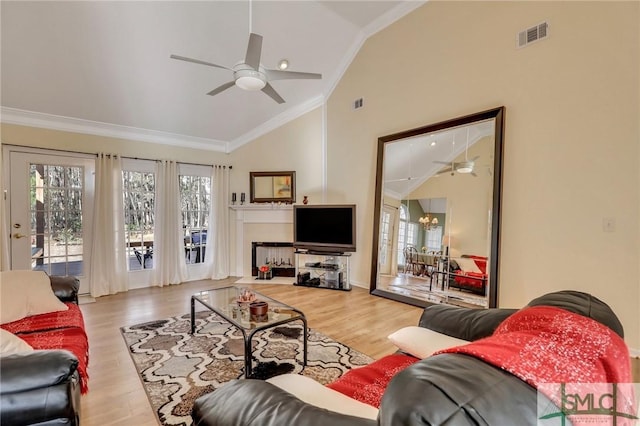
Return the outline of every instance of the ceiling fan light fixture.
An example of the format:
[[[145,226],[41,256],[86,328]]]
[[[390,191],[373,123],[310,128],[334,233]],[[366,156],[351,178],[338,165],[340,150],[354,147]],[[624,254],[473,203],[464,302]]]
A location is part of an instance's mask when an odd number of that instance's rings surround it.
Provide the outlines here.
[[[473,162],[462,162],[456,167],[456,171],[459,173],[464,174],[472,173],[473,171]]]
[[[256,77],[248,76],[243,77],[236,78],[235,84],[239,87],[244,90],[251,91],[256,91],[260,90],[266,86],[266,82]]]
[[[265,76],[260,72],[252,69],[248,69],[238,69],[235,73],[235,84],[240,88],[247,91],[256,91],[260,90],[264,88],[266,84],[266,80]]]

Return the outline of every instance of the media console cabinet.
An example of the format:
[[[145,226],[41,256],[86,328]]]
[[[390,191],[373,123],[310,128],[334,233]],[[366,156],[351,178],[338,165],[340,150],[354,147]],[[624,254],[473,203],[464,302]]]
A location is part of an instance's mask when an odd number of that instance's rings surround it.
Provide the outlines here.
[[[352,290],[351,289],[349,273],[350,267],[350,253],[333,253],[306,251],[295,251],[296,280],[293,285],[348,291]]]

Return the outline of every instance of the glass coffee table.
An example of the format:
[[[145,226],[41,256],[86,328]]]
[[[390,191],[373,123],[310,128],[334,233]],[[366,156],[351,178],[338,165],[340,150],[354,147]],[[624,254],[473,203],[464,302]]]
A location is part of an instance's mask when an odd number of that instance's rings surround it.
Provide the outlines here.
[[[195,333],[195,307],[196,302],[213,312],[238,329],[243,334],[244,344],[245,377],[250,377],[252,373],[252,339],[255,333],[266,329],[300,320],[303,324],[303,367],[307,365],[307,354],[308,334],[307,321],[305,316],[301,311],[262,294],[256,291],[250,290],[256,297],[256,301],[266,302],[268,306],[267,312],[259,315],[251,315],[248,302],[237,303],[245,288],[231,286],[215,289],[207,290],[196,293],[191,296],[191,334]]]

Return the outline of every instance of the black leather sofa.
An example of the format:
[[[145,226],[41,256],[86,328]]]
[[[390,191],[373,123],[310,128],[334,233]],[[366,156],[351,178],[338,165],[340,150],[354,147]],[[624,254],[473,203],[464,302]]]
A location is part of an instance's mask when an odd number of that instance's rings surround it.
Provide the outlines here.
[[[249,425],[253,426],[300,425],[311,426],[372,425],[537,425],[537,390],[508,372],[470,356],[444,353],[421,360],[398,373],[387,386],[380,405],[377,421],[335,413],[306,403],[270,383],[256,380],[236,380],[197,400],[193,407],[192,416],[195,426]],[[441,305],[426,307],[418,325],[450,336],[471,341],[491,335],[499,324],[516,311],[508,309],[477,310]],[[588,294],[572,291],[563,291],[545,295],[532,301],[528,306],[555,306],[597,320],[623,337],[622,325],[608,305]]]
[[[65,350],[47,350],[3,357],[0,362],[0,425],[5,426],[39,425],[79,425],[80,409],[80,381],[77,369],[79,360],[70,352]],[[55,295],[64,302],[78,302],[79,281],[74,277],[49,276]]]

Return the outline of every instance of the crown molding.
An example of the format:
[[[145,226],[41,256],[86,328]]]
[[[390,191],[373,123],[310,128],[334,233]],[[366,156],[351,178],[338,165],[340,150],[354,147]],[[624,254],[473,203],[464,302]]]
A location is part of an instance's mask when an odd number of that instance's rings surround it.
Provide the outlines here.
[[[325,100],[324,96],[320,95],[294,107],[280,114],[237,138],[229,143],[229,153],[265,134],[323,105]]]
[[[0,107],[0,121],[3,123],[42,128],[101,136],[175,146],[212,151],[227,152],[228,146],[227,142],[213,139],[203,138],[145,129],[61,116],[24,110],[6,107]]]

